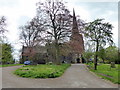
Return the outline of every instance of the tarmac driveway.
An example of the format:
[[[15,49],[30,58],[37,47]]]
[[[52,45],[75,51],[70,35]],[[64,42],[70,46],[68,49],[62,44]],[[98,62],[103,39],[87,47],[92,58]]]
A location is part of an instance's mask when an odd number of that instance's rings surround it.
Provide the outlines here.
[[[118,88],[118,86],[116,85],[111,83],[111,82],[101,79],[92,73],[88,71],[85,65],[83,64],[74,64],[72,65],[71,66],[71,67],[67,69],[65,73],[60,77],[59,78],[43,79],[35,79],[25,78],[19,77],[13,74],[12,72],[16,69],[22,66],[3,67],[2,70],[2,88]]]

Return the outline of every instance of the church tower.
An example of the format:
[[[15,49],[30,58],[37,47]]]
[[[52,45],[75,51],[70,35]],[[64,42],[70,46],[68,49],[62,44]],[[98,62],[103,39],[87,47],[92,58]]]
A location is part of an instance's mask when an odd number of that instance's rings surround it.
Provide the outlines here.
[[[72,53],[74,54],[74,59],[77,60],[75,59],[80,59],[82,54],[84,51],[84,43],[82,34],[79,33],[79,31],[77,22],[74,9],[73,10],[73,20],[72,33],[70,40],[72,49]],[[80,61],[81,63],[83,62],[81,61]]]

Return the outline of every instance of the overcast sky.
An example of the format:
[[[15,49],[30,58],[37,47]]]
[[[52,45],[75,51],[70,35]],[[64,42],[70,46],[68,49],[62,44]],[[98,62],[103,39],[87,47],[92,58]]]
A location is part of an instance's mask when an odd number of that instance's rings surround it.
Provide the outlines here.
[[[21,48],[19,42],[19,26],[23,25],[28,21],[34,17],[36,13],[36,6],[35,4],[40,0],[0,0],[0,16],[5,16],[7,19],[7,28],[9,31],[9,33],[7,33],[8,41],[13,45],[14,49],[16,49],[14,57],[17,57],[18,55],[18,50]],[[118,46],[118,0],[101,0],[101,2],[98,2],[98,0],[84,0],[84,3],[83,0],[64,0],[69,3],[66,4],[68,8],[71,12],[71,14],[74,7],[76,14],[76,15],[80,15],[81,19],[85,20],[87,22],[92,21],[98,18],[104,18],[106,22],[110,22],[114,27],[112,32],[115,34],[113,36],[116,46]],[[93,2],[90,2],[91,1]]]

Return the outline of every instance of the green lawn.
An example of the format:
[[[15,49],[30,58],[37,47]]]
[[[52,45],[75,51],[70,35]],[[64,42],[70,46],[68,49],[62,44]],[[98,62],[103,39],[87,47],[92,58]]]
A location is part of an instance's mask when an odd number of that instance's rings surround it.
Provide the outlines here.
[[[22,64],[6,64],[4,65],[0,65],[0,67],[4,67],[13,66],[24,65]]]
[[[95,70],[93,68],[93,63],[91,64],[87,64],[91,67],[89,67],[90,71],[94,72],[99,76],[105,79],[112,81],[113,83],[120,84],[120,79],[118,79],[118,72],[120,76],[120,72],[118,71],[120,71],[118,67],[120,67],[120,65],[116,64],[116,66],[115,64],[116,68],[110,68],[110,64],[102,64],[98,65],[97,69],[98,68],[99,69]]]
[[[20,68],[15,71],[14,70],[14,74],[18,75],[22,77],[31,78],[53,78],[61,76],[64,72],[70,65],[71,64],[63,64],[61,65],[32,65],[24,66]]]

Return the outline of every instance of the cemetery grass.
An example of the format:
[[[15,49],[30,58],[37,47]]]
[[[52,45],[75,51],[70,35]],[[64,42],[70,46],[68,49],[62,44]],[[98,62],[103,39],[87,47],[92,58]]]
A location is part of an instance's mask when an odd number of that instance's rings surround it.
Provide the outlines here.
[[[30,65],[24,66],[20,68],[19,68],[13,72],[15,74],[21,77],[30,78],[53,78],[60,77],[65,71],[69,66],[70,68],[70,64],[63,64],[61,65]]]
[[[119,64],[115,64],[116,68],[112,68],[111,69],[110,64],[98,64],[97,69],[98,70],[94,70],[93,67],[94,66],[93,63],[90,63],[86,65],[90,65],[89,66],[90,71],[94,72],[96,74],[100,77],[104,79],[109,80],[116,84],[120,84],[120,79],[119,74],[120,76],[120,70],[119,69],[120,65]]]
[[[0,67],[4,67],[15,66],[24,65],[22,64],[3,64],[5,65],[0,65]]]

